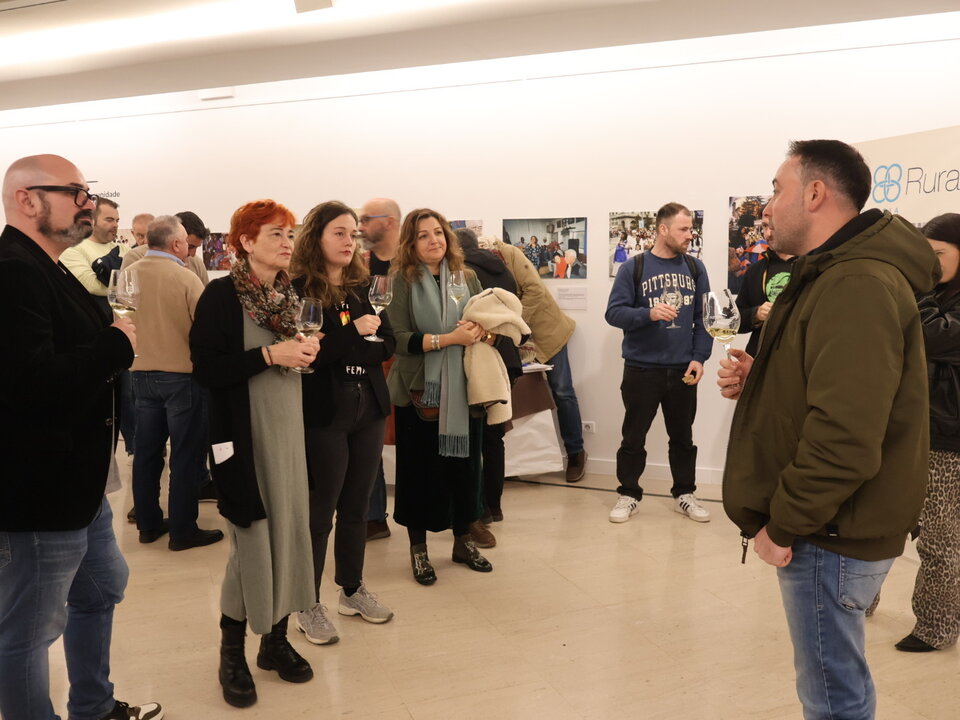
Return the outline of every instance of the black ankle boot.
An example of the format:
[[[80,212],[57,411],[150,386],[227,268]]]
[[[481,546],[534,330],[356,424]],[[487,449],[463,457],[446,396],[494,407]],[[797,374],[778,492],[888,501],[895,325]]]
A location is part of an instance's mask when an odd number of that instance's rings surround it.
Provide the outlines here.
[[[221,641],[219,675],[225,701],[232,706],[240,708],[249,707],[257,701],[256,689],[245,658],[244,645],[246,622],[240,622],[222,615],[220,624],[222,637]]]
[[[266,670],[277,670],[281,679],[294,683],[301,683],[306,682],[313,678],[313,672],[308,662],[293,649],[287,638],[288,617],[285,617],[273,627],[270,633],[261,637],[260,649],[257,658],[257,667]]]
[[[413,544],[410,549],[411,557],[411,562],[414,578],[419,584],[426,585],[431,585],[435,583],[437,579],[436,573],[428,557],[426,544]]]
[[[483,556],[479,552],[475,543],[469,534],[455,538],[452,554],[452,560],[455,562],[465,564],[471,569],[478,572],[491,572],[493,568],[491,563]]]

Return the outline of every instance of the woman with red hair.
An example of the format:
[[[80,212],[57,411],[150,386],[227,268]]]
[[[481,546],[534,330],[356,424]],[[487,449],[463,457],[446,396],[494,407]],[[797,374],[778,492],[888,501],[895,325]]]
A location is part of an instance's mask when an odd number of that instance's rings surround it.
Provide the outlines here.
[[[310,666],[287,641],[288,615],[314,605],[308,506],[308,484],[301,399],[300,375],[289,369],[307,367],[319,351],[319,340],[297,337],[296,325],[301,303],[287,273],[293,251],[295,218],[287,208],[269,199],[245,204],[232,217],[228,242],[239,258],[228,276],[211,281],[198,302],[190,340],[195,376],[210,392],[209,423],[212,461],[211,473],[217,489],[219,512],[227,519],[231,548],[221,592],[221,654],[219,675],[226,703],[243,708],[256,702],[256,689],[243,653],[246,625],[262,637],[256,665],[264,670],[278,670],[281,678],[290,682],[306,682],[314,676]]]

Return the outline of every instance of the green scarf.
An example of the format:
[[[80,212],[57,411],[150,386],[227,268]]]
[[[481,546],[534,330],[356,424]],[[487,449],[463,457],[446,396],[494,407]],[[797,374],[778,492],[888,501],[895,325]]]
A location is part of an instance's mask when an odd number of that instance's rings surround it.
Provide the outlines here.
[[[463,364],[463,345],[450,345],[439,351],[425,352],[424,365],[425,385],[422,401],[425,406],[439,407],[439,452],[441,456],[454,457],[469,457],[469,408],[467,403],[466,380]],[[455,329],[460,318],[456,303],[446,292],[449,273],[446,258],[441,263],[439,288],[429,269],[421,262],[419,266],[420,281],[411,285],[411,300],[414,322],[419,333],[444,334]]]

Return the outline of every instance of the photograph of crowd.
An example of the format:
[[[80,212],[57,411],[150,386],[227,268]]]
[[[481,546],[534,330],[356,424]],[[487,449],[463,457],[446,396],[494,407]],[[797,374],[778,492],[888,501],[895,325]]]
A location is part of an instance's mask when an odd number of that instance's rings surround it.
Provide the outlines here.
[[[728,287],[733,294],[739,293],[743,277],[749,265],[762,257],[767,248],[760,225],[762,210],[770,199],[771,195],[755,195],[751,196],[731,197],[729,203],[730,208],[728,258]]]
[[[217,233],[211,232],[203,243],[203,259],[205,267],[211,271],[229,271],[236,259],[235,255],[233,251],[226,242],[226,233]]]
[[[472,231],[479,237],[483,235],[483,224],[482,220],[451,220],[450,225],[453,230],[463,229],[467,229]]]
[[[587,219],[583,217],[567,218],[529,219],[509,219],[503,221],[503,241],[521,248],[543,279],[550,278],[586,279],[587,274]]]
[[[631,257],[652,248],[658,231],[655,226],[656,210],[635,212],[609,212],[609,243],[608,264],[610,277],[615,277],[620,266]],[[704,212],[696,209],[693,213],[692,239],[688,252],[693,257],[700,258],[702,251],[702,233]]]

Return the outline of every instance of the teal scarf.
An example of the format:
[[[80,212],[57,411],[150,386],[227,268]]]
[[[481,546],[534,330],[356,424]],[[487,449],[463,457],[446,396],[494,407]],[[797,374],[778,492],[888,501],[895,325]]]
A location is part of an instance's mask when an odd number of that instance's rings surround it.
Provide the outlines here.
[[[463,364],[463,345],[450,345],[439,351],[426,351],[424,361],[425,386],[422,398],[424,405],[431,407],[439,407],[439,452],[441,456],[454,457],[469,457],[469,410],[467,402],[466,381]],[[414,322],[419,333],[444,334],[456,328],[459,314],[455,301],[446,293],[449,272],[445,258],[441,263],[439,288],[429,269],[421,262],[419,266],[420,281],[411,285],[411,298]]]

